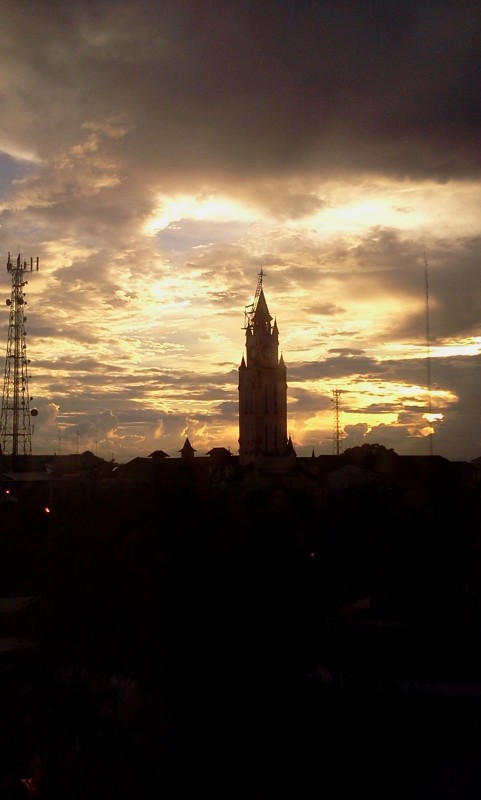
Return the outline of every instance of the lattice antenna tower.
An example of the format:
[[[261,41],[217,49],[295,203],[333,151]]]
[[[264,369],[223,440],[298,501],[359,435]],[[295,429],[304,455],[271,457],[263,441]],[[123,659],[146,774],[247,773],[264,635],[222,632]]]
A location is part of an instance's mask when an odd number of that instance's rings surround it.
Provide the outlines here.
[[[333,426],[334,430],[333,441],[333,455],[340,455],[340,443],[341,439],[340,420],[340,396],[342,390],[336,388],[332,393],[334,419]]]
[[[258,278],[255,295],[254,302],[250,304],[245,307],[244,330],[250,327],[257,305],[258,299],[262,290],[263,282],[263,278],[265,274],[261,268]]]
[[[7,270],[11,277],[11,296],[5,301],[9,309],[9,319],[0,425],[0,452],[5,456],[11,456],[12,466],[16,465],[18,456],[30,456],[32,448],[32,430],[31,417],[35,417],[38,411],[30,408],[28,364],[25,323],[27,319],[25,312],[26,301],[24,288],[28,282],[25,277],[28,272],[38,271],[39,261],[37,256],[35,264],[31,257],[29,265],[18,256],[15,263],[8,252]]]

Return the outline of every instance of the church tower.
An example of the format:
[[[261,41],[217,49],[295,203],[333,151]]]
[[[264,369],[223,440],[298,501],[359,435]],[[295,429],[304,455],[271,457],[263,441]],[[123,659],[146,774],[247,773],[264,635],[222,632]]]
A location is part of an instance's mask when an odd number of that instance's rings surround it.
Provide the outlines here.
[[[254,303],[246,308],[245,317],[246,345],[246,359],[243,355],[239,370],[239,458],[241,465],[255,460],[259,457],[276,457],[288,455],[289,451],[287,433],[287,393],[286,370],[282,355],[279,359],[279,334],[276,321],[272,322],[263,291],[263,273],[261,269],[258,279]]]

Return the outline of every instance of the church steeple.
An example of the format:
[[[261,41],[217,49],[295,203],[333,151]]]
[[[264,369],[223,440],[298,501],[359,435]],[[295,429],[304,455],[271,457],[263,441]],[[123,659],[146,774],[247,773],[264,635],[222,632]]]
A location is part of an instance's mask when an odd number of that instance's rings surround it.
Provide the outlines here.
[[[286,454],[287,446],[287,395],[286,368],[282,356],[279,360],[279,333],[276,320],[272,321],[264,294],[263,285],[264,272],[259,273],[254,302],[246,307],[245,314],[246,348],[247,358],[243,357],[239,369],[239,453],[241,463],[246,463],[255,459],[258,455],[271,456],[282,456]]]
[[[266,332],[270,332],[270,323],[272,318],[269,312],[265,298],[263,289],[261,288],[252,318],[252,324],[255,329]]]

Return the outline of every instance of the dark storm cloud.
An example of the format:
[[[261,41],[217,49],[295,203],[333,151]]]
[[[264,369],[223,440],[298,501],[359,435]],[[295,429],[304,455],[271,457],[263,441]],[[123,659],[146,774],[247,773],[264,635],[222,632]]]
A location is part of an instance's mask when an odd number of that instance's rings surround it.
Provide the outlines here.
[[[477,236],[463,236],[430,242],[428,248],[418,235],[409,237],[394,229],[377,226],[362,233],[356,245],[349,248],[348,268],[343,268],[343,258],[347,257],[348,243],[344,245],[345,255],[336,247],[337,257],[335,279],[341,287],[346,283],[363,297],[375,301],[386,297],[398,300],[400,313],[392,315],[389,321],[389,336],[403,342],[423,341],[428,320],[433,343],[444,338],[468,336],[479,326],[479,310],[481,306],[481,284],[479,280],[479,265],[481,261],[481,238]],[[341,308],[318,305],[309,307],[310,313],[341,313]],[[404,305],[406,301],[414,301],[419,308],[414,312],[406,312]],[[333,253],[329,246],[326,254]],[[322,275],[318,270],[317,279]]]
[[[226,420],[230,420],[235,423],[237,422],[238,418],[239,409],[237,399],[234,401],[224,401],[219,403],[216,407],[216,412]]]
[[[131,130],[114,144],[118,157],[150,172],[162,167],[164,181],[175,178],[179,187],[196,172],[198,176],[237,174],[241,180],[253,175],[344,169],[447,179],[454,176],[472,176],[480,172],[481,96],[481,9],[477,3],[403,1],[379,2],[334,1],[285,3],[236,0],[229,2],[92,2],[69,5],[6,0],[0,10],[2,61],[15,93],[4,98],[10,139],[38,151],[42,157],[77,139],[79,125],[91,119],[124,119]]]
[[[430,271],[431,340],[475,335],[479,318],[479,240],[465,236],[464,207],[468,203],[475,232],[478,216],[473,200],[480,170],[481,84],[481,9],[476,3],[352,0],[305,1],[197,0],[90,0],[71,4],[21,0],[5,0],[0,6],[0,56],[2,116],[0,171],[0,242],[5,250],[34,241],[40,249],[42,281],[32,281],[30,341],[44,348],[38,361],[33,347],[33,373],[55,402],[66,401],[61,413],[70,426],[84,418],[86,431],[101,427],[114,431],[125,454],[172,433],[182,446],[182,434],[234,422],[238,375],[229,353],[243,355],[242,310],[253,300],[258,271],[265,270],[268,308],[277,315],[288,368],[289,404],[302,431],[302,413],[325,411],[333,404],[328,389],[323,394],[300,388],[301,381],[335,382],[349,390],[360,377],[359,407],[373,398],[361,385],[370,380],[381,390],[381,399],[365,409],[369,423],[350,427],[349,438],[383,437],[397,442],[423,424],[416,402],[416,386],[426,386],[426,360],[403,357],[382,361],[370,356],[394,335],[398,345],[422,346],[425,335],[423,252],[427,249]],[[448,393],[450,419],[439,434],[451,454],[459,442],[477,442],[479,363],[460,356],[432,361],[433,386]],[[441,231],[454,184],[420,192],[421,182],[398,181],[393,199],[382,192],[392,176],[443,181],[458,177],[457,227]],[[413,386],[397,425],[374,426],[373,416],[398,412],[388,381]],[[184,194],[201,208],[204,198],[233,201],[220,217],[198,219],[192,205],[178,209],[174,201]],[[431,195],[442,190],[444,201],[429,208],[439,225],[427,244],[423,238]],[[179,413],[177,406],[190,400],[206,413]],[[55,440],[54,409],[45,425]],[[382,203],[369,202],[379,192]]]
[[[47,360],[49,361],[38,359],[35,363],[35,367],[38,371],[43,368],[48,369],[48,371],[54,373],[58,370],[63,371],[67,371],[72,374],[76,372],[84,372],[90,375],[97,373],[120,373],[125,372],[120,367],[102,362],[100,362],[92,358],[79,358],[63,356],[61,361],[54,358]]]
[[[354,375],[361,375],[367,377],[374,376],[379,377],[388,375],[388,368],[383,362],[379,362],[372,358],[360,355],[355,356],[345,356],[333,357],[313,362],[298,363],[289,368],[289,378],[291,382],[296,381],[323,379],[345,378]]]
[[[367,418],[371,414],[378,416],[381,414],[391,413],[403,410],[403,405],[399,402],[394,402],[392,403],[374,403],[363,407],[363,414],[367,414]],[[415,407],[419,412],[419,404]]]
[[[303,389],[296,386],[292,388],[289,394],[289,401],[293,401],[294,404],[291,410],[295,413],[296,409],[302,409],[303,412],[307,411],[311,411],[315,413],[332,407],[332,397],[327,392],[323,395],[318,392]]]
[[[433,343],[444,338],[468,336],[479,326],[479,309],[481,305],[481,285],[479,279],[479,265],[481,261],[481,237],[458,236],[448,240],[440,239],[431,243],[427,252],[425,243],[414,237],[408,238],[398,231],[378,227],[366,232],[355,247],[351,248],[351,272],[339,271],[337,277],[340,282],[347,281],[352,285],[362,285],[364,297],[369,296],[374,300],[381,296],[398,298],[402,313],[392,316],[389,334],[392,338],[407,342],[423,339],[426,335],[426,327],[428,322]],[[419,310],[407,314],[403,306],[407,300],[416,301]]]
[[[309,314],[324,316],[336,316],[343,312],[343,308],[339,306],[332,303],[317,303],[306,307],[305,311]]]
[[[472,335],[477,329],[480,335],[481,284],[479,279],[481,258],[481,237],[469,238],[465,237],[449,242],[441,242],[430,252],[427,261],[427,292],[424,284],[427,307],[424,312],[425,327],[428,309],[430,334],[433,343],[447,337],[459,337]],[[422,323],[422,313],[407,318],[395,333],[404,336],[411,330],[419,329]]]
[[[350,348],[342,348],[336,347],[338,348],[333,348],[328,350],[329,353],[335,353],[339,356],[345,357],[358,356],[362,355],[362,350]]]

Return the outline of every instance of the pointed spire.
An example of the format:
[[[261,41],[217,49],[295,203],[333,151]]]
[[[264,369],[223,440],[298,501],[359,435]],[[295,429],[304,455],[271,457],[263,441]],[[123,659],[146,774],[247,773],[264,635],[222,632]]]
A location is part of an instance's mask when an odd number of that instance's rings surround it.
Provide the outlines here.
[[[182,459],[192,460],[194,457],[195,450],[192,446],[190,442],[188,437],[187,437],[183,446],[180,451]]]
[[[272,318],[269,312],[265,298],[263,290],[261,289],[257,302],[253,318],[253,322],[255,326],[260,325],[269,325]]]
[[[296,455],[294,447],[292,441],[291,436],[289,435],[287,444],[286,449],[286,455]]]

